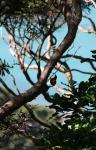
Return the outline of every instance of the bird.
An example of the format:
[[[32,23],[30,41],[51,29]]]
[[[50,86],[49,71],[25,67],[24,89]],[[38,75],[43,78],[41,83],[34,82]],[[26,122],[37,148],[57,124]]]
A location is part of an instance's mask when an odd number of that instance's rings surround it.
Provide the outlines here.
[[[57,77],[56,74],[54,77],[50,79],[50,82],[52,86],[55,86],[56,85],[56,81]]]

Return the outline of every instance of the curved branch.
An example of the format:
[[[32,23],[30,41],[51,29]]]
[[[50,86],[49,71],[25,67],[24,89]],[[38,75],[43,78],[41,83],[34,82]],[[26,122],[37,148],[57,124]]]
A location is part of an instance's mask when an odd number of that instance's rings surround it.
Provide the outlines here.
[[[81,60],[83,62],[89,62],[87,63],[92,62],[96,62],[96,60],[91,58],[87,58],[77,55],[67,54],[61,57],[64,58],[73,58]]]
[[[75,8],[77,13],[76,14],[75,18],[72,15],[71,9],[72,5],[72,4],[70,5],[70,1],[68,0],[66,0],[65,8],[65,12],[64,14],[66,21],[68,25],[68,32],[67,34],[61,43],[51,57],[47,64],[44,68],[44,70],[40,77],[39,81],[31,88],[24,93],[21,94],[15,97],[14,97],[7,102],[1,107],[0,108],[0,119],[1,121],[7,116],[11,114],[12,112],[26,103],[32,100],[40,94],[44,92],[45,92],[46,88],[46,83],[47,79],[50,74],[52,70],[55,66],[64,52],[70,47],[73,42],[75,38],[78,27],[79,22],[80,23],[82,15],[81,6],[80,1],[78,1],[76,0],[76,8]],[[76,21],[74,21],[75,19],[76,18],[77,18]],[[71,2],[72,3],[72,0]]]
[[[68,54],[61,57],[64,58],[72,58],[77,59],[81,61],[81,63],[85,63],[83,62],[89,63],[93,70],[96,71],[96,67],[94,66],[94,62],[96,62],[96,60],[91,58],[87,58],[77,55]]]
[[[84,71],[77,69],[71,69],[71,71],[76,71],[83,74],[92,75],[96,75],[96,73],[95,73]]]

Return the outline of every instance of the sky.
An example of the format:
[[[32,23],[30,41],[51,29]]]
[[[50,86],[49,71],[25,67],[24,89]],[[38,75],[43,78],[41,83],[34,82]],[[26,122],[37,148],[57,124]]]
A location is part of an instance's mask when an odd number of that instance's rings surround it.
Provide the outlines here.
[[[92,54],[91,54],[90,50],[95,50],[96,48],[96,34],[92,34],[82,33],[79,31],[78,31],[74,42],[70,48],[71,50],[70,49],[69,53],[67,49],[66,53],[74,54],[76,51],[76,55],[79,55],[85,57],[91,57]],[[19,90],[20,88],[20,92],[23,92],[32,86],[27,82],[22,74],[18,68],[17,66],[15,70],[11,69],[12,74],[16,77],[16,80]],[[0,37],[0,58],[4,59],[2,60],[6,59],[6,63],[7,62],[11,64],[13,63],[13,56],[11,55],[9,51],[9,47],[4,40]],[[79,61],[73,59],[70,59],[66,60],[68,64],[71,68],[72,69],[79,69],[81,70],[90,72],[93,71],[90,66],[86,63],[81,64]],[[59,44],[62,40],[67,31],[67,27],[66,28],[66,25],[53,34],[57,37],[58,44],[57,42],[57,47]],[[72,72],[74,81],[75,80],[76,82],[77,80],[77,84],[81,82],[83,80],[87,80],[89,76],[87,75],[82,74],[75,71],[73,72]],[[13,84],[12,79],[8,74],[7,76],[3,77],[4,81],[8,83],[9,87],[16,90]],[[57,79],[58,86],[59,85],[61,85],[62,79],[64,83],[66,83],[66,79],[65,75],[60,74],[62,73],[57,72],[58,81]],[[33,101],[34,104],[43,103],[41,104],[47,105],[47,103],[44,99],[42,95],[40,95],[37,99]],[[90,14],[87,15],[92,18],[95,22],[96,24],[96,9],[94,8],[92,8],[92,10]],[[89,23],[90,22],[85,19],[83,19],[80,25],[86,28],[88,28]],[[30,72],[31,76],[34,81],[36,80],[36,72],[33,73],[30,69]],[[52,94],[56,92],[57,91],[53,88],[50,88],[50,94]],[[6,37],[6,33],[3,27],[2,32],[3,36]],[[54,73],[55,71],[56,70],[51,71]],[[87,12],[83,14],[86,15]],[[47,44],[45,44],[44,49],[46,45]],[[91,23],[90,26],[91,28]],[[96,67],[96,64],[95,65]]]

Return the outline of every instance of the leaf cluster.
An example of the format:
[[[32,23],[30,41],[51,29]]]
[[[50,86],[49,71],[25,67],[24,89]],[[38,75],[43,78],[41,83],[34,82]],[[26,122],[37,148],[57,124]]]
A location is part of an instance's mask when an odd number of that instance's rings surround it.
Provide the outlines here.
[[[55,109],[56,111],[55,115],[52,116],[59,116],[61,123],[56,123],[59,125],[55,126],[53,125],[50,130],[46,129],[44,130],[43,134],[43,138],[40,138],[42,139],[36,141],[37,146],[38,144],[38,149],[42,150],[44,149],[51,150],[49,149],[56,150],[65,150],[63,149],[70,150],[91,150],[96,149],[96,145],[95,141],[96,137],[96,76],[91,76],[88,81],[84,82],[83,81],[79,84],[78,88],[75,89],[75,91],[74,95],[69,98],[56,94],[52,97],[53,99],[53,103],[51,107]]]
[[[4,58],[4,62],[1,58],[0,60],[0,74],[1,76],[5,76],[6,72],[7,74],[11,74],[10,73],[9,69],[14,67],[12,66],[11,66],[7,63],[5,59]]]

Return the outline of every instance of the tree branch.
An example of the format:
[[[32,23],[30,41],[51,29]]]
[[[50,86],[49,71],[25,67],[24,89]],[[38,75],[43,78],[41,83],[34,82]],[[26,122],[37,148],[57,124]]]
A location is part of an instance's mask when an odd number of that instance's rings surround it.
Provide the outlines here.
[[[64,52],[70,47],[73,42],[75,38],[78,27],[79,22],[80,23],[82,15],[81,7],[80,3],[81,2],[76,0],[76,8],[75,8],[77,13],[75,19],[72,15],[72,10],[71,12],[72,3],[70,6],[69,0],[66,0],[65,8],[65,12],[64,14],[66,21],[68,25],[68,32],[67,34],[61,43],[51,57],[47,64],[44,68],[44,70],[40,77],[39,81],[31,88],[25,92],[19,95],[14,97],[6,102],[1,108],[0,106],[0,119],[1,121],[7,116],[11,114],[12,112],[26,103],[36,98],[39,94],[43,93],[46,89],[46,83],[47,79],[50,74],[52,70],[55,66]],[[77,19],[76,20],[76,21],[73,20]]]

